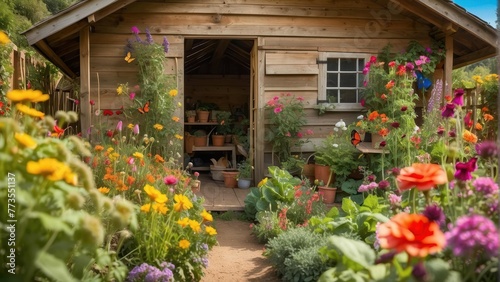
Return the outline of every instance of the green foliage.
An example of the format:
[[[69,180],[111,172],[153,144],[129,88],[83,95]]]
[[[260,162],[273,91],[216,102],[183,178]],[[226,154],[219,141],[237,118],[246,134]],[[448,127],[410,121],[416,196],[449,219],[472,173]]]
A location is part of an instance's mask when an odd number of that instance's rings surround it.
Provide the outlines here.
[[[313,281],[317,281],[321,274],[329,268],[328,264],[323,261],[322,257],[319,253],[320,245],[318,245],[304,248],[292,253],[290,257],[286,258],[284,264],[285,264],[284,275],[282,278],[282,281],[301,282]]]
[[[237,177],[240,178],[247,179],[251,179],[252,177],[253,165],[252,167],[251,161],[250,159],[246,159],[238,164],[238,172],[239,172]]]
[[[290,269],[295,254],[302,250],[309,250],[305,253],[314,252],[314,248],[321,247],[324,243],[324,239],[321,235],[314,233],[309,228],[292,228],[269,241],[266,245],[266,250],[264,254],[275,268],[278,274],[283,277],[286,275],[290,277],[287,273]],[[311,269],[309,273],[302,273],[308,277],[317,273],[324,267],[322,264],[317,264],[314,269]],[[307,254],[303,253],[296,256],[295,260],[301,256],[315,257],[311,253]],[[319,253],[316,253],[319,259],[320,258]],[[317,262],[318,258],[312,258]],[[286,264],[288,258],[288,266]],[[286,280],[290,282],[294,280]],[[301,265],[304,266],[305,262]]]
[[[286,203],[291,203],[294,199],[295,186],[301,183],[300,179],[292,176],[290,173],[275,166],[272,166],[268,168],[271,177],[266,182],[265,184],[258,188],[254,187],[252,188],[245,198],[245,211],[250,219],[255,218],[257,212],[266,210],[275,211],[277,210],[279,202]]]
[[[256,220],[258,221],[258,224],[252,224],[252,233],[256,235],[257,238],[260,243],[267,243],[271,239],[276,237],[283,232],[280,226],[280,222],[276,211],[259,211],[256,216]]]
[[[232,124],[233,120],[231,118],[231,112],[227,111],[217,111],[216,118],[217,118],[218,124],[216,130],[218,134],[230,134],[232,130]]]

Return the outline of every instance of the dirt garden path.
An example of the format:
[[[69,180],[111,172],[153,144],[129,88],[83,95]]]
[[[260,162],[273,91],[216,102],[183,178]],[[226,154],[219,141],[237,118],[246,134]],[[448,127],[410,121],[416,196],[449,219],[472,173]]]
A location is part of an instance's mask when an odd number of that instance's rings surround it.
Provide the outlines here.
[[[255,237],[251,233],[248,222],[241,221],[236,219],[227,221],[216,219],[214,225],[217,230],[217,239],[219,243],[209,252],[209,264],[202,282],[228,282],[251,281],[259,282],[263,281],[274,282],[280,281],[275,274],[268,261],[262,254],[264,245],[260,244]]]

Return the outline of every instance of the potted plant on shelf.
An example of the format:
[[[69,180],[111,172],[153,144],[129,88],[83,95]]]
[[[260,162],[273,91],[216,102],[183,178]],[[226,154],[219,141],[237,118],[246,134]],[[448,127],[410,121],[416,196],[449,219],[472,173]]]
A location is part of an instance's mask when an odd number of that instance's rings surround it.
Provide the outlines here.
[[[207,146],[207,135],[205,131],[203,130],[197,130],[193,132],[194,140],[194,146],[198,147],[202,147]]]
[[[216,128],[217,133],[225,136],[225,143],[230,143],[232,138],[231,131],[233,130],[231,129],[232,125],[231,112],[227,111],[218,111],[216,115],[218,123],[218,124]]]
[[[324,194],[336,192],[337,187],[340,187],[352,172],[357,169],[360,162],[358,158],[359,151],[350,143],[350,134],[344,122],[342,121],[336,124],[334,128],[334,132],[327,136],[323,141],[320,146],[316,147],[315,159],[316,165],[323,165],[323,167],[315,167],[315,176],[318,181],[318,190]],[[329,172],[328,176],[320,176],[319,172],[325,167],[328,168]],[[328,203],[325,198],[324,203]],[[321,185],[323,182],[324,186]]]
[[[210,112],[207,107],[203,106],[201,106],[197,108],[196,112],[198,117],[198,121],[201,123],[207,123],[209,118]]]
[[[250,159],[247,159],[238,164],[238,177],[237,175],[238,183],[238,187],[244,189],[249,188],[252,180],[252,175],[253,167]]]
[[[187,120],[188,123],[194,123],[195,121],[196,115],[196,111],[194,110],[187,110],[185,113]]]

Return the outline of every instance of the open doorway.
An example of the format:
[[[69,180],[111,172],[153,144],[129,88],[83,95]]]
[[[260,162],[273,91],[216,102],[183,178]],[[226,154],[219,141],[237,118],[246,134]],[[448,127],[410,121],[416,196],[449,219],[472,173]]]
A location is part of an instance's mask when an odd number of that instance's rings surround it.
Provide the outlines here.
[[[251,68],[251,55],[254,45],[254,40],[248,39],[240,39],[186,38],[184,44],[184,89],[185,99],[184,103],[185,115],[185,162],[192,162],[196,171],[209,171],[216,166],[215,170],[230,169],[237,169],[237,164],[249,157],[251,134],[249,129],[251,114],[252,95]],[[203,119],[199,113],[205,111],[209,112],[208,119]],[[217,143],[216,139],[222,139],[221,135],[225,137],[222,145]],[[194,115],[194,120],[187,118]],[[220,173],[214,178],[221,178]]]

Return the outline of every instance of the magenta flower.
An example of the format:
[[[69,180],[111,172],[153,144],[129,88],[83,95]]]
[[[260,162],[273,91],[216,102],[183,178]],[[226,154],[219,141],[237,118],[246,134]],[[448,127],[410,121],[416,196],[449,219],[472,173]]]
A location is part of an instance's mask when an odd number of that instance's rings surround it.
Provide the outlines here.
[[[137,26],[133,26],[131,29],[131,32],[137,35],[141,32],[140,31]]]
[[[472,215],[458,218],[454,226],[450,226],[450,231],[445,233],[447,244],[452,250],[454,255],[466,257],[475,256],[483,256],[488,257],[497,255],[499,246],[499,235],[495,225],[490,219],[480,215]]]
[[[489,177],[479,177],[474,180],[473,185],[475,188],[475,190],[485,195],[490,195],[496,193],[498,193],[499,188],[498,184],[491,178]]]
[[[164,178],[164,183],[167,185],[173,185],[177,184],[178,180],[175,176],[171,175],[169,175]]]
[[[362,107],[365,107],[366,102],[365,99],[361,99],[360,103]]]
[[[163,41],[162,45],[164,48],[164,52],[167,53],[168,53],[169,49],[169,45],[170,45],[168,41],[166,36],[163,37]]]
[[[476,153],[481,157],[486,159],[491,158],[496,158],[498,154],[498,149],[497,145],[495,141],[484,141],[480,143],[477,143],[475,146]]]
[[[134,158],[133,157],[129,157],[127,163],[130,165],[134,164]]]
[[[370,69],[369,67],[364,67],[363,71],[363,75],[367,75]]]
[[[376,63],[377,59],[377,57],[375,56],[371,56],[370,59],[370,63]]]
[[[403,112],[404,112],[409,108],[406,106],[402,106],[400,110]]]
[[[459,106],[463,106],[464,102],[463,98],[464,92],[464,90],[459,88],[460,89],[456,89],[454,93],[454,97],[451,103]]]
[[[277,107],[275,108],[274,109],[274,113],[277,114],[281,112],[282,112],[283,108],[282,110],[282,107]]]
[[[116,130],[119,132],[121,132],[123,127],[123,122],[121,120],[117,123]]]
[[[140,130],[139,131],[139,126],[137,123],[133,128],[133,133],[137,135],[139,134]]]
[[[298,132],[297,135],[298,138],[302,138],[303,136],[304,135],[300,132]]]
[[[90,105],[93,106],[95,105],[95,101],[94,100],[90,100]]]
[[[443,111],[442,112],[442,117],[447,118],[453,117],[455,108],[455,104],[451,103],[447,103]]]
[[[390,187],[390,185],[389,181],[385,180],[383,180],[378,183],[378,187],[379,189],[384,190],[389,187]]]
[[[454,176],[457,180],[466,181],[470,180],[472,179],[472,175],[471,173],[477,169],[477,164],[476,166],[477,158],[472,158],[467,162],[465,163],[459,162],[455,165],[456,169]]]
[[[134,100],[136,95],[136,93],[134,92],[130,92],[129,95],[130,100]]]

